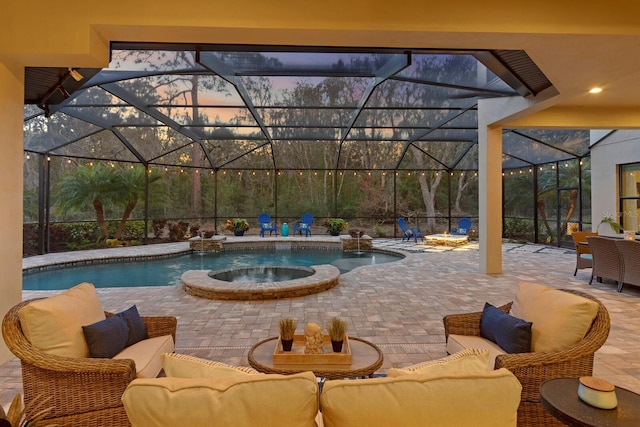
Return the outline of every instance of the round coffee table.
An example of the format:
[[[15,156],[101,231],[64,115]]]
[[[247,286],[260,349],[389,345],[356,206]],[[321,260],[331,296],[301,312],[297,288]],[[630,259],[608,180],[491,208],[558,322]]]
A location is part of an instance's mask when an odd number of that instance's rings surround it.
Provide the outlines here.
[[[308,364],[273,364],[273,356],[278,337],[271,337],[259,342],[252,347],[248,354],[248,362],[255,369],[263,373],[292,374],[311,370],[318,377],[329,379],[334,379],[364,377],[371,377],[376,370],[380,368],[383,362],[383,355],[381,350],[375,345],[363,339],[348,336],[351,352],[351,365]]]
[[[544,381],[540,387],[540,399],[544,408],[556,418],[570,426],[596,426],[600,427],[617,426],[640,426],[640,395],[619,387],[615,387],[618,404],[615,409],[600,409],[587,404],[578,397],[578,388],[579,380],[575,378],[560,378]]]

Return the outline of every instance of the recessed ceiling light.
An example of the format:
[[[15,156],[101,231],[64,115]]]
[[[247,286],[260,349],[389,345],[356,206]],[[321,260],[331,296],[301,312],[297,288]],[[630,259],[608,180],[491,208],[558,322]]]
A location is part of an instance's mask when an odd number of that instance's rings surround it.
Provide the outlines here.
[[[588,93],[594,94],[602,92],[602,88],[598,87],[594,87],[588,91],[590,92]]]

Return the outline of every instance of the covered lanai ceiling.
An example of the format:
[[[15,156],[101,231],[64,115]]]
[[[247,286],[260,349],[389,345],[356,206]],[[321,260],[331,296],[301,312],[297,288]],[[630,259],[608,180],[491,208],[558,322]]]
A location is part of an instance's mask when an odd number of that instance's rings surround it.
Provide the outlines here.
[[[523,51],[429,51],[318,49],[295,50],[279,47],[252,48],[233,46],[141,45],[120,43],[113,45],[111,63],[108,69],[27,68],[25,79],[25,151],[50,155],[171,166],[210,168],[295,170],[299,169],[384,170],[477,170],[477,103],[480,98],[514,96],[532,97],[553,85]],[[588,131],[506,130],[503,145],[503,168],[509,169],[587,156],[590,137]]]

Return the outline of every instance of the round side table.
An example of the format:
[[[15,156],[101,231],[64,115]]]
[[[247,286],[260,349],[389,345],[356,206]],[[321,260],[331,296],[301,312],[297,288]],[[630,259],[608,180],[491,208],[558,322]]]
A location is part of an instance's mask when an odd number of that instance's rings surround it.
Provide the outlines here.
[[[273,364],[273,358],[274,350],[277,343],[278,337],[271,337],[259,342],[252,347],[248,354],[248,363],[255,369],[263,373],[292,374],[307,371],[312,371],[318,377],[330,380],[334,379],[364,377],[371,377],[381,366],[383,362],[383,353],[376,345],[360,338],[349,336],[349,343],[351,348],[352,358],[350,365],[300,364]]]
[[[540,399],[543,406],[546,410],[559,420],[570,426],[605,427],[615,426],[624,427],[640,426],[640,395],[620,387],[615,387],[618,404],[615,409],[600,409],[583,402],[578,396],[579,379],[575,378],[559,378],[545,381],[540,385]]]

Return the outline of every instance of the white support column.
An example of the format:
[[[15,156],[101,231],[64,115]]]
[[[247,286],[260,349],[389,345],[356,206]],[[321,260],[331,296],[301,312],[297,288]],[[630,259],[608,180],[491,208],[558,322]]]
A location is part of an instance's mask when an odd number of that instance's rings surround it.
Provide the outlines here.
[[[502,127],[496,126],[490,126],[480,121],[480,113],[479,115],[478,143],[479,147],[478,153],[479,159],[479,220],[480,272],[487,274],[502,273],[502,146]]]
[[[3,276],[0,282],[0,316],[4,316],[11,307],[22,300],[22,273],[23,171],[23,131],[22,127],[23,117],[23,81],[0,62],[0,201],[0,242],[0,270]],[[2,341],[0,345],[0,365],[14,357]]]
[[[480,100],[478,104],[478,165],[479,187],[479,226],[480,272],[487,274],[498,274],[502,272],[502,217],[503,211],[502,188],[502,124],[512,118],[522,114],[527,109],[534,105],[534,102],[523,98],[501,98]]]

